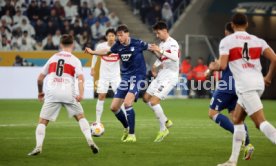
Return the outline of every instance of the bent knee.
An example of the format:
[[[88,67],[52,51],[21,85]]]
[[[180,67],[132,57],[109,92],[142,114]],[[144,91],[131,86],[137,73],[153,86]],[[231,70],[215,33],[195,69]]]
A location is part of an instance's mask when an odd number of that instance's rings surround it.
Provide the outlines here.
[[[210,109],[208,112],[208,115],[210,119],[213,119],[215,115],[217,115],[219,112],[215,110]]]

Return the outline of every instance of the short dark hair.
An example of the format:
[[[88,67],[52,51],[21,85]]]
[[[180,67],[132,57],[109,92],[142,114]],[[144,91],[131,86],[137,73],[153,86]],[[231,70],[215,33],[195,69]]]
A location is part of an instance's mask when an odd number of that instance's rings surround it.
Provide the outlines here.
[[[165,29],[168,30],[168,28],[167,24],[163,21],[159,21],[154,25],[152,26],[153,30],[161,30]]]
[[[129,32],[127,25],[123,24],[121,26],[120,24],[117,28],[116,33],[121,31],[125,32]]]
[[[239,13],[237,13],[233,15],[231,20],[234,25],[242,26],[247,24],[248,22],[247,16],[245,14]]]
[[[73,44],[74,40],[73,36],[68,34],[63,34],[65,35],[62,35],[60,39],[60,43],[65,46],[67,46]]]
[[[114,33],[112,34],[116,35],[116,31],[112,28],[111,28],[107,30],[105,35],[107,36],[109,33]]]
[[[225,25],[225,30],[229,32],[230,33],[234,33],[234,31],[232,27],[231,22],[227,22]]]

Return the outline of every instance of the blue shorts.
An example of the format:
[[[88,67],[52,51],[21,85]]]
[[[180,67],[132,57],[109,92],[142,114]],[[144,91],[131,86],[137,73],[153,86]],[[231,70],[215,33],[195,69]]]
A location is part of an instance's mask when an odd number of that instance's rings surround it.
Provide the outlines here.
[[[131,76],[133,77],[126,78],[122,78],[120,84],[115,93],[114,98],[120,98],[124,99],[128,92],[129,93],[133,93],[135,96],[135,103],[138,100],[139,94],[141,90],[145,89],[146,81],[145,76]]]
[[[235,108],[238,98],[236,94],[225,93],[220,91],[215,91],[215,92],[212,97],[210,104],[210,109],[216,110],[218,111],[222,111],[222,110],[227,108],[229,113],[230,112],[233,111]]]

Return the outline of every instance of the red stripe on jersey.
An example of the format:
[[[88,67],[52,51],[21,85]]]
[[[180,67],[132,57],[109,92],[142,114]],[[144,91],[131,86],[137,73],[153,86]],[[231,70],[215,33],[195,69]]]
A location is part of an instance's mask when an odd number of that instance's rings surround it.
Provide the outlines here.
[[[244,48],[240,47],[236,47],[231,49],[230,48],[229,61],[234,61],[242,58],[242,49]],[[252,48],[249,48],[249,53],[250,59],[259,59],[261,54],[262,48],[260,47],[256,47]]]
[[[164,57],[162,57],[164,58],[161,58],[161,62],[170,58]],[[181,53],[179,49],[178,53],[178,57],[180,57]],[[171,50],[166,50],[167,53],[171,53]]]
[[[112,54],[108,56],[102,56],[102,59],[108,62],[115,62],[119,60],[120,58],[118,54]]]
[[[75,74],[75,67],[69,64],[66,64],[65,62],[64,66],[63,73],[66,73],[72,76],[73,78]],[[51,72],[56,72],[57,62],[54,62],[49,65],[48,74],[53,73]]]
[[[260,47],[257,47],[253,48],[249,48],[249,55],[251,59],[259,59],[262,52],[262,48]]]
[[[230,49],[229,60],[230,61],[232,61],[237,60],[242,58],[242,47],[238,47]]]

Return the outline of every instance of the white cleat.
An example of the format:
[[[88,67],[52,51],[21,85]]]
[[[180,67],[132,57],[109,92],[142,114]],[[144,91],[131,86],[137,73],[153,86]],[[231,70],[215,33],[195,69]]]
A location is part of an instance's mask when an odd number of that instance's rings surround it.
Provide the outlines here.
[[[42,153],[42,149],[40,148],[35,148],[32,152],[28,153],[28,156],[35,156],[41,153]]]
[[[220,164],[216,165],[219,166],[236,166],[237,165],[236,162],[228,161],[227,162]]]

